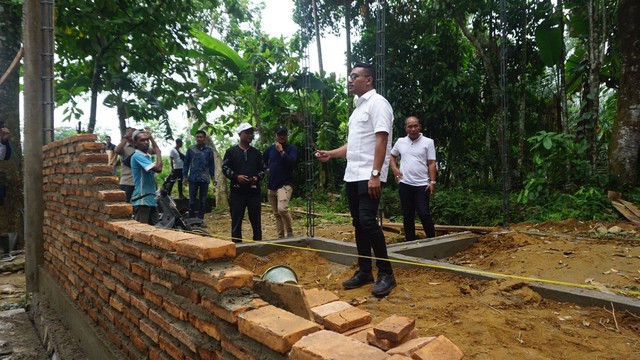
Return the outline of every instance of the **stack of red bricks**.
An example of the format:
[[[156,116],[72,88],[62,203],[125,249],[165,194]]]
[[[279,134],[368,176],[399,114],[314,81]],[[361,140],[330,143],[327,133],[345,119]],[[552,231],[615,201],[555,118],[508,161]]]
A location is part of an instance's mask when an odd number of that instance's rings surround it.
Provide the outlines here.
[[[254,273],[232,264],[236,254],[235,243],[223,240],[149,226],[131,220],[132,208],[125,201],[124,193],[117,189],[117,178],[112,176],[102,144],[95,142],[96,136],[86,133],[44,146],[43,176],[45,205],[44,238],[44,267],[58,282],[69,297],[106,336],[115,352],[132,359],[325,359],[392,358],[392,352],[407,346],[412,348],[393,355],[423,359],[421,352],[429,346],[437,349],[454,346],[447,339],[435,338],[421,345],[407,345],[420,339],[406,320],[389,320],[395,325],[390,327],[383,322],[362,332],[372,319],[367,313],[354,307],[346,307],[336,299],[327,300],[327,293],[314,290],[308,291],[307,296],[313,299],[314,321],[307,320],[264,302],[252,290]],[[399,323],[406,323],[401,329],[397,329]]]
[[[325,290],[312,289],[304,291],[309,302],[315,321],[331,332],[314,334],[306,337],[294,345],[291,354],[291,358],[310,359],[353,359],[357,358],[376,359],[410,359],[419,360],[428,359],[455,360],[462,359],[463,354],[457,346],[444,336],[432,337],[419,337],[415,328],[415,320],[405,317],[393,315],[376,325],[371,323],[371,317],[369,313],[340,300],[335,294]],[[335,352],[337,348],[341,349],[340,357],[336,357]]]

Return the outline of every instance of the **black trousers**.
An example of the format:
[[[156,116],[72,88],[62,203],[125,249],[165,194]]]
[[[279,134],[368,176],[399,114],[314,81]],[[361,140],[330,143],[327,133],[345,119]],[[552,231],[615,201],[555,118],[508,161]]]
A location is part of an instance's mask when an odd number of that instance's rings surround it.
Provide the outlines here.
[[[183,169],[174,169],[171,175],[172,179],[174,179],[176,183],[177,181],[178,187],[178,191],[179,197],[184,197],[183,192]],[[168,190],[170,195],[171,194],[173,187],[174,183],[171,183]]]
[[[415,222],[415,214],[417,214],[421,222],[427,237],[435,237],[435,227],[431,215],[429,205],[430,195],[426,186],[413,186],[401,183],[399,185],[399,194],[403,217],[403,222],[406,241],[411,241],[416,239]]]
[[[369,196],[368,191],[368,180],[363,181],[353,182],[346,182],[346,192],[353,225],[355,229],[356,244],[359,257],[358,259],[359,271],[366,273],[372,273],[372,249],[376,259],[376,265],[378,269],[378,275],[383,274],[393,274],[390,261],[383,259],[388,259],[387,249],[384,234],[376,219],[380,199],[374,199]]]
[[[134,220],[145,224],[154,225],[159,222],[159,214],[156,206],[150,206],[140,205],[138,206],[134,206]]]
[[[247,210],[253,233],[253,240],[257,241],[262,240],[261,219],[261,196],[259,191],[235,191],[231,190],[229,198],[229,204],[231,216],[231,228],[232,237],[234,242],[242,242],[242,222],[244,218],[245,210]]]

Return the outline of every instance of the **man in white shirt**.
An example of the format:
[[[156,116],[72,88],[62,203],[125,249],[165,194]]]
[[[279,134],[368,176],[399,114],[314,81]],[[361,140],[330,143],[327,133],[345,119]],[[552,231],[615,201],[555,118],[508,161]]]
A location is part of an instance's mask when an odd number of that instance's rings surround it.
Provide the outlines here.
[[[376,71],[373,65],[357,63],[348,78],[348,86],[349,92],[358,96],[355,109],[349,119],[348,142],[341,147],[331,150],[318,150],[315,155],[320,161],[325,162],[332,158],[347,157],[347,165],[344,177],[349,207],[355,230],[359,269],[353,277],[342,283],[345,289],[359,288],[374,281],[372,269],[372,248],[378,270],[378,277],[370,292],[375,296],[382,297],[387,295],[397,286],[388,257],[384,234],[376,219],[376,216],[382,193],[381,183],[386,182],[387,176],[392,135],[393,110],[387,100],[376,92],[374,88]]]
[[[435,229],[429,207],[429,198],[435,193],[436,175],[436,154],[433,140],[422,135],[420,120],[414,116],[409,116],[405,122],[405,129],[407,136],[397,140],[391,152],[390,164],[395,177],[399,184],[399,194],[402,210],[405,235],[405,241],[411,241],[416,239],[415,226],[415,217],[416,211],[423,226],[427,238],[435,236]],[[400,157],[400,170],[397,166],[397,162]]]
[[[180,199],[185,199],[185,196],[183,194],[183,170],[184,164],[185,154],[181,152],[180,148],[182,147],[183,143],[182,139],[177,138],[175,147],[171,149],[170,153],[171,171],[172,177],[178,184],[178,193]],[[169,191],[171,192],[173,185],[172,183]]]

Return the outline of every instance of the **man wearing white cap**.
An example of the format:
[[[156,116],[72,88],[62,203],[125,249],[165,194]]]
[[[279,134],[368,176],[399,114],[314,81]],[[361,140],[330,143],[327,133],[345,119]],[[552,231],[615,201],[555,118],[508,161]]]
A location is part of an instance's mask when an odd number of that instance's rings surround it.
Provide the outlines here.
[[[134,141],[135,151],[130,160],[130,165],[135,183],[132,199],[132,204],[134,208],[134,219],[142,223],[154,225],[159,221],[156,198],[156,189],[155,174],[162,172],[162,162],[161,151],[153,139],[150,133],[144,130],[135,130],[132,135],[132,140]],[[148,153],[150,146],[150,142],[153,147],[156,158],[154,162],[152,158]]]
[[[243,123],[236,129],[240,139],[239,144],[228,149],[223,158],[222,170],[224,174],[230,181],[230,189],[229,202],[232,224],[232,241],[237,242],[242,242],[242,224],[246,208],[252,228],[254,241],[262,240],[261,219],[261,205],[260,182],[264,175],[264,165],[260,151],[250,145],[254,137],[254,127],[247,123]]]

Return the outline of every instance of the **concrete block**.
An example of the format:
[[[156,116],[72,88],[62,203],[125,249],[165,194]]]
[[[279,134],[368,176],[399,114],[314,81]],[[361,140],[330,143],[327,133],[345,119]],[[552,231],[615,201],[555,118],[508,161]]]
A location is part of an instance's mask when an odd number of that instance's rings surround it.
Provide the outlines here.
[[[322,325],[324,324],[324,318],[327,316],[349,308],[353,308],[353,306],[343,301],[336,301],[315,307],[311,307],[311,311],[313,314],[316,322]]]
[[[462,351],[456,345],[443,335],[441,335],[427,344],[412,355],[412,359],[417,360],[461,360],[464,355]]]
[[[303,290],[311,308],[315,307],[339,300],[338,296],[332,292],[327,290],[322,290],[315,288],[307,290]]]
[[[342,333],[348,330],[371,323],[371,317],[370,313],[356,307],[352,307],[324,317],[324,325],[326,329]]]
[[[304,336],[320,330],[320,327],[316,324],[293,314],[273,306],[269,305],[254,310],[248,311],[238,315],[238,328],[241,333],[267,346],[275,351],[283,354],[291,350],[292,345]]]
[[[394,342],[398,342],[411,332],[415,327],[415,320],[408,317],[392,315],[375,326],[373,330],[376,337],[380,339],[386,339]]]
[[[289,355],[289,360],[351,360],[355,359],[378,360],[383,360],[388,358],[387,354],[379,349],[369,346],[349,337],[331,331],[323,330],[304,337],[294,344]]]

